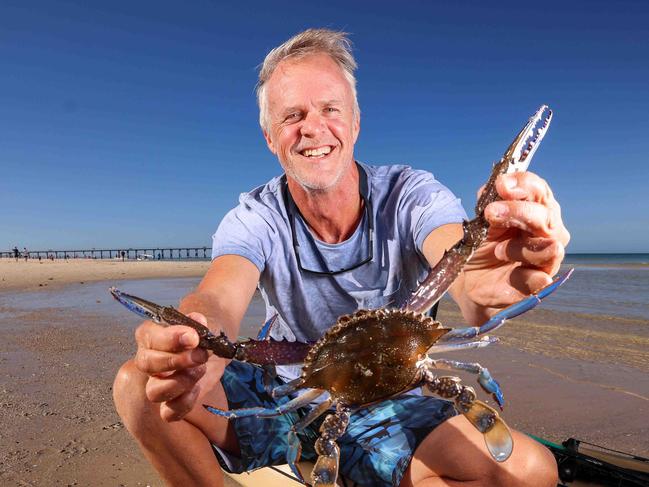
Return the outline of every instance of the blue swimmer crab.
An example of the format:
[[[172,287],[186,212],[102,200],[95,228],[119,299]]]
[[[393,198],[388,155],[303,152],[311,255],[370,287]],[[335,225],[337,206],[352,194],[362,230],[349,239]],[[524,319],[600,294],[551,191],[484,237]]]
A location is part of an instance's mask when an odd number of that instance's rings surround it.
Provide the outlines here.
[[[453,350],[486,346],[497,340],[485,335],[501,326],[506,321],[533,308],[562,284],[570,276],[571,270],[538,292],[503,310],[479,327],[446,328],[426,314],[448,289],[486,236],[489,225],[484,217],[485,206],[499,198],[495,188],[495,180],[501,174],[525,170],[549,126],[553,113],[543,105],[529,120],[494,168],[476,207],[476,218],[463,223],[464,237],[448,251],[401,308],[362,310],[343,316],[316,342],[308,343],[280,341],[268,337],[274,319],[265,324],[256,338],[233,342],[222,332],[218,335],[171,307],[164,307],[111,288],[113,296],[131,310],[159,324],[190,326],[199,333],[200,346],[223,358],[238,360],[264,367],[291,364],[303,364],[301,377],[273,389],[272,395],[277,398],[305,389],[299,396],[275,408],[256,407],[227,411],[205,406],[212,413],[229,418],[251,416],[272,417],[307,406],[317,398],[328,393],[328,397],[309,411],[289,432],[287,462],[299,480],[304,480],[296,465],[302,452],[297,432],[329,411],[320,428],[321,435],[315,444],[318,459],[310,477],[314,486],[328,487],[336,484],[340,452],[336,441],[345,431],[353,411],[423,386],[440,397],[453,400],[456,408],[483,434],[488,451],[497,462],[506,461],[513,449],[513,440],[509,429],[496,410],[478,399],[473,388],[461,384],[458,376],[436,376],[436,370],[460,370],[476,374],[480,386],[492,396],[502,410],[504,401],[500,386],[487,369],[478,364],[431,358],[431,354]]]

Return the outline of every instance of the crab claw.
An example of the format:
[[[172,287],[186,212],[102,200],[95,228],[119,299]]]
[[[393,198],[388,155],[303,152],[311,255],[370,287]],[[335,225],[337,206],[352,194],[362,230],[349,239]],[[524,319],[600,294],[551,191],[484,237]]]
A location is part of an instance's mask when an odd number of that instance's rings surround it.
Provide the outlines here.
[[[475,400],[464,414],[467,419],[484,435],[486,445],[489,452],[496,461],[502,462],[508,459],[513,450],[513,439],[508,427],[495,410],[479,400]]]
[[[485,392],[490,393],[495,401],[496,401],[501,411],[503,410],[504,404],[504,399],[502,391],[499,384],[491,375],[487,368],[483,368],[480,372],[478,378],[478,382]]]

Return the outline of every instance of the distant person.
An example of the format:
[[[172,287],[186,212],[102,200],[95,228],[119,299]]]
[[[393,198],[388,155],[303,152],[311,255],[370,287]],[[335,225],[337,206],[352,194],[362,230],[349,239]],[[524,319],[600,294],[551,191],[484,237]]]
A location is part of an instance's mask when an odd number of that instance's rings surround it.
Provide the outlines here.
[[[120,252],[121,256],[123,262],[125,260],[126,252],[122,250],[122,251]]]
[[[13,253],[16,261],[18,261],[20,254],[19,250],[17,246],[16,245],[13,249]]]
[[[24,247],[23,250],[23,256],[26,263],[29,257],[29,253],[26,247]]]

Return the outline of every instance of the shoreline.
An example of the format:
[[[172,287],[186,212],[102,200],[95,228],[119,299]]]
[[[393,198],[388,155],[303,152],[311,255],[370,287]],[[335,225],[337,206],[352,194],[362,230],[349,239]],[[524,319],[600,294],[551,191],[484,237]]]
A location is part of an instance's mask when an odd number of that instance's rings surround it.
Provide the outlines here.
[[[106,280],[167,279],[203,276],[210,262],[158,261],[100,261],[81,259],[69,261],[0,262],[0,299],[4,290],[9,306],[0,306],[0,329],[4,335],[0,351],[0,414],[3,441],[0,447],[0,483],[11,485],[42,485],[47,484],[112,486],[163,485],[124,428],[112,403],[112,382],[118,367],[135,353],[133,333],[141,318],[120,308],[107,298],[103,286],[79,284]],[[511,427],[557,442],[573,437],[642,456],[649,456],[647,416],[649,412],[649,321],[601,314],[551,310],[542,306],[516,319],[497,332],[501,343],[487,348],[442,354],[444,358],[481,363],[500,381],[507,400],[504,418]],[[264,317],[263,303],[257,293],[242,323],[241,336],[253,336]],[[455,302],[442,300],[438,319],[446,326],[462,326],[463,321]],[[42,293],[47,304],[38,306],[9,294],[31,293],[54,290],[55,300]],[[477,387],[473,376],[463,374],[463,382],[476,388],[482,400],[492,403]],[[225,486],[232,487],[238,484],[227,478]],[[83,300],[69,299],[79,293]],[[168,289],[182,291],[173,284]]]
[[[211,261],[157,261],[73,259],[51,261],[0,259],[0,292],[11,291],[31,291],[45,288],[54,289],[70,284],[122,279],[145,279],[187,277],[202,277],[210,267]]]

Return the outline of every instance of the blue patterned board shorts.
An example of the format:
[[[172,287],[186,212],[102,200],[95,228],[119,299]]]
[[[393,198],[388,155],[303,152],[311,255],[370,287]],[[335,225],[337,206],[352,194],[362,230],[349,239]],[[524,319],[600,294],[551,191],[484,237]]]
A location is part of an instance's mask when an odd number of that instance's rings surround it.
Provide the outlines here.
[[[438,424],[457,414],[451,402],[435,398],[415,395],[404,395],[357,411],[352,414],[347,431],[337,441],[341,451],[340,472],[344,477],[361,485],[375,487],[398,486],[418,445]],[[239,473],[273,465],[285,464],[288,446],[287,435],[292,425],[307,414],[309,408],[303,408],[293,412],[270,418],[245,417],[232,420],[239,444],[241,455],[238,459],[216,447],[214,449],[221,466],[230,473]],[[273,408],[288,401],[287,397],[274,399],[265,391],[262,370],[248,364],[233,361],[227,367],[221,381],[228,399],[229,410],[259,406]],[[315,461],[317,457],[313,445],[319,434],[318,430],[326,414],[298,433],[302,446],[302,459]],[[283,383],[280,379],[276,379],[277,386]]]

